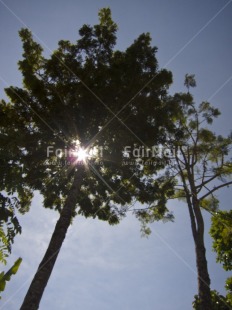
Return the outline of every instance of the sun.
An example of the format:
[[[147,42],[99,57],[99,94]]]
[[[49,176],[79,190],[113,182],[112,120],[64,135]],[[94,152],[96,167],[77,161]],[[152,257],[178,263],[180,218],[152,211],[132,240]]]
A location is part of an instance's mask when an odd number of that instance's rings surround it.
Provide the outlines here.
[[[77,160],[80,161],[86,161],[87,157],[88,159],[88,154],[86,149],[80,148],[79,149],[77,152]]]
[[[78,150],[73,151],[73,155],[77,158],[77,161],[86,161],[88,159],[89,155],[86,149],[84,149],[80,147],[78,147]]]

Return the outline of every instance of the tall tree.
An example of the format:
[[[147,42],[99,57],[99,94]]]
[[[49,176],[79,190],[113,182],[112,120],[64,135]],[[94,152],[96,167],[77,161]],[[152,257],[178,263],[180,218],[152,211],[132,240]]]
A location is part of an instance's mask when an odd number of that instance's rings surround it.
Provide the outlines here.
[[[126,207],[136,198],[145,203],[152,201],[157,188],[144,181],[140,165],[122,165],[124,145],[132,147],[143,144],[149,147],[155,143],[161,143],[166,140],[166,133],[161,129],[173,130],[171,119],[175,113],[174,109],[169,110],[166,104],[167,90],[172,81],[172,74],[165,70],[159,70],[155,54],[157,49],[151,46],[151,39],[148,33],[140,35],[125,51],[115,51],[117,25],[112,21],[110,9],[102,9],[99,13],[99,24],[94,26],[84,25],[79,32],[80,37],[76,43],[62,40],[49,59],[45,59],[42,53],[42,47],[34,41],[29,30],[23,29],[19,32],[23,43],[23,59],[18,64],[23,76],[23,88],[10,87],[5,90],[11,102],[0,102],[4,110],[2,117],[4,121],[0,131],[4,133],[5,143],[9,148],[8,157],[5,153],[4,185],[17,192],[18,178],[13,183],[7,181],[14,170],[23,170],[21,174],[22,186],[30,191],[37,190],[44,196],[44,207],[58,210],[60,215],[44,257],[39,266],[22,305],[20,309],[37,309],[73,216],[77,214],[94,217],[116,224],[125,213]],[[163,168],[165,163],[158,161],[154,169]],[[89,158],[83,155],[89,153]]]
[[[175,133],[169,134],[166,143],[162,146],[166,150],[160,155],[168,157],[169,162],[163,173],[153,181],[160,187],[164,197],[162,204],[155,203],[145,210],[140,210],[136,213],[141,221],[146,233],[150,231],[146,224],[160,219],[169,212],[166,202],[170,199],[178,198],[185,201],[189,212],[192,233],[195,246],[196,262],[198,277],[198,285],[199,309],[206,310],[212,309],[210,287],[210,277],[208,271],[204,238],[204,221],[202,213],[203,209],[211,212],[217,210],[219,202],[215,195],[216,191],[232,184],[232,182],[229,178],[232,172],[232,164],[228,157],[229,151],[232,141],[231,136],[227,137],[218,136],[208,128],[215,118],[220,114],[218,109],[214,108],[207,102],[203,102],[197,107],[193,100],[193,96],[189,93],[175,94],[170,100],[174,106],[178,106],[179,110],[175,123],[176,129]],[[196,85],[193,75],[187,76],[184,84],[188,87]],[[146,159],[144,165],[147,175],[152,175],[154,172],[152,166],[146,165]],[[190,84],[188,77],[192,77]],[[174,192],[171,185],[174,185]]]

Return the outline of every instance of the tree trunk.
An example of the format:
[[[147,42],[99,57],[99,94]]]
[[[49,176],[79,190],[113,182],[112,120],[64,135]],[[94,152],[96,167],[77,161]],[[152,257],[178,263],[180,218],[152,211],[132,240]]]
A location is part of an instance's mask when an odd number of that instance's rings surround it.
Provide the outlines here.
[[[200,208],[199,203],[197,199],[193,199],[192,203],[188,204],[192,227],[192,232],[194,240],[195,246],[196,258],[196,262],[198,278],[198,295],[201,301],[201,304],[199,310],[211,310],[212,308],[211,296],[210,285],[210,280],[207,263],[206,256],[206,251],[204,243],[204,222]]]
[[[195,245],[196,255],[196,261],[198,277],[198,294],[201,301],[201,304],[200,309],[203,310],[211,310],[212,308],[211,300],[210,283],[210,279],[208,271],[206,256],[206,252],[205,248],[204,243],[196,241]]]
[[[77,171],[75,175],[73,183],[59,218],[56,225],[52,236],[46,252],[31,283],[20,310],[37,310],[45,288],[47,284],[53,269],[60,250],[71,222],[73,212],[75,208],[82,178],[83,174],[83,170],[81,167],[81,170]]]

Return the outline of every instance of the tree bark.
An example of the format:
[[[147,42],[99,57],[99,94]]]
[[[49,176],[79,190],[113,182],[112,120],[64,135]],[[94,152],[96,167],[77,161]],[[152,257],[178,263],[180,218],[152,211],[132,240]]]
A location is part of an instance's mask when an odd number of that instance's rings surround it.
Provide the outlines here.
[[[210,279],[208,271],[206,256],[206,252],[205,248],[204,243],[200,242],[196,242],[195,246],[196,254],[196,261],[198,277],[198,294],[201,301],[201,304],[200,309],[203,310],[210,310],[212,309],[211,298],[210,283]]]
[[[197,200],[193,199],[193,203],[189,206],[189,210],[192,226],[192,232],[194,240],[195,246],[196,258],[196,262],[198,278],[198,295],[201,301],[201,304],[199,310],[211,310],[212,308],[211,296],[210,283],[210,279],[208,271],[208,267],[206,257],[206,251],[204,243],[204,222],[200,208]]]
[[[76,172],[72,186],[63,208],[61,212],[60,217],[57,222],[52,236],[46,252],[31,283],[20,310],[37,310],[43,294],[45,288],[47,284],[53,269],[60,250],[68,229],[71,223],[73,212],[75,208],[80,187],[84,171],[82,168]]]

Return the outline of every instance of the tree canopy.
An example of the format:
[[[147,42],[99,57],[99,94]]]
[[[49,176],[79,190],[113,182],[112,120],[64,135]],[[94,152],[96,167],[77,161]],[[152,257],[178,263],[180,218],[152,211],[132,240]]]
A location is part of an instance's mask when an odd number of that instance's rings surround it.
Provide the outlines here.
[[[143,33],[124,51],[115,50],[117,25],[112,21],[110,9],[106,8],[99,11],[99,24],[94,26],[84,25],[79,31],[79,38],[75,43],[65,40],[59,41],[58,47],[49,58],[44,58],[42,46],[36,42],[28,29],[22,29],[19,33],[23,46],[23,58],[18,62],[23,79],[23,87],[12,86],[5,89],[10,101],[1,101],[0,130],[3,146],[0,150],[3,161],[1,171],[3,178],[1,189],[15,193],[22,202],[26,199],[26,206],[30,205],[33,191],[38,190],[44,198],[43,204],[47,208],[58,210],[60,215],[48,248],[29,290],[30,299],[26,298],[21,309],[36,309],[53,267],[72,217],[78,214],[95,217],[115,225],[125,213],[129,205],[138,200],[144,203],[149,203],[155,199],[162,200],[164,194],[156,194],[157,188],[150,179],[144,180],[144,172],[139,163],[132,165],[122,165],[124,146],[133,148],[139,146],[150,147],[166,140],[167,132],[174,129],[171,121],[176,113],[176,106],[167,99],[167,90],[172,81],[172,74],[166,70],[159,70],[156,56],[157,48],[151,46],[151,39],[149,33]],[[159,170],[166,164],[166,159],[155,162],[154,169]],[[78,150],[92,155],[84,160],[78,159]],[[9,150],[6,154],[3,149]],[[40,293],[36,296],[39,289]]]
[[[122,145],[132,145],[140,143],[149,146],[157,139],[162,140],[163,136],[159,131],[159,125],[166,121],[166,125],[170,127],[168,119],[171,114],[164,100],[167,89],[172,81],[171,73],[165,70],[158,71],[157,61],[155,55],[157,49],[150,46],[151,39],[149,34],[143,34],[124,52],[113,50],[116,42],[116,35],[117,25],[112,21],[109,9],[104,9],[99,12],[100,23],[92,27],[85,24],[79,31],[80,39],[74,44],[68,41],[60,40],[57,50],[52,54],[50,59],[45,59],[42,54],[42,47],[34,41],[29,30],[23,29],[19,32],[23,43],[23,60],[19,61],[19,68],[22,73],[24,88],[10,87],[5,90],[11,103],[1,102],[2,111],[1,120],[1,134],[9,151],[4,162],[3,181],[2,190],[9,186],[20,193],[19,182],[24,192],[28,187],[28,191],[39,190],[44,197],[44,206],[60,210],[71,184],[75,169],[65,169],[53,163],[58,159],[53,152],[48,161],[47,152],[47,147],[52,146],[56,149],[75,148],[77,140],[83,148],[103,147],[104,155],[104,167],[97,164],[97,159],[92,158],[88,166],[89,171],[83,179],[81,194],[78,198],[79,202],[79,213],[86,215],[92,215],[97,211],[98,217],[105,219],[113,200],[117,203],[126,204],[130,202],[133,185],[128,192],[127,184],[135,185],[142,177],[137,167],[120,167],[120,161],[122,154]],[[155,73],[155,79],[130,102],[131,99]],[[101,181],[96,179],[96,173],[100,175],[106,180],[108,187],[103,186]],[[100,212],[101,199],[105,201],[105,207]],[[17,179],[15,170],[20,171],[20,180]],[[147,113],[157,119],[151,122]],[[14,185],[9,182],[9,174],[14,180]],[[85,193],[92,193],[91,198]]]

